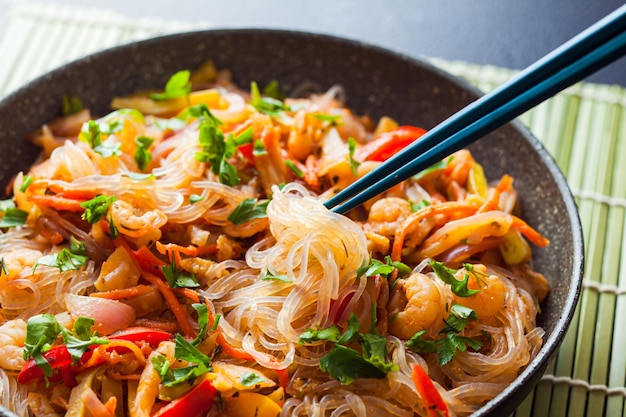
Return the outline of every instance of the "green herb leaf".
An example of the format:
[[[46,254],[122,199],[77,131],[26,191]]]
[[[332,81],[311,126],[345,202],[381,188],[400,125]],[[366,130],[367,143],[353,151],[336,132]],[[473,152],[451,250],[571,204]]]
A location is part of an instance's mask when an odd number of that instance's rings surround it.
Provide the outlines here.
[[[267,154],[267,150],[263,141],[259,139],[258,139],[254,142],[253,149],[253,156],[260,156],[265,155]]]
[[[76,363],[91,346],[95,344],[107,344],[111,342],[107,339],[98,337],[93,331],[92,328],[95,322],[92,318],[84,317],[78,317],[75,321],[73,327],[73,331],[70,332],[61,326],[61,332],[68,351]]]
[[[252,142],[253,138],[253,133],[254,131],[252,127],[250,127],[235,137],[234,137],[233,141],[236,146],[241,146]]]
[[[112,238],[115,239],[119,236],[119,232],[115,224],[113,219],[112,214],[109,217],[109,227],[110,233]]]
[[[424,199],[421,200],[421,201],[417,203],[413,203],[412,201],[409,201],[410,207],[411,212],[416,212],[423,208],[430,206],[430,202],[428,200]]]
[[[365,359],[355,350],[337,343],[333,349],[319,360],[319,365],[322,372],[327,372],[329,376],[340,381],[343,384],[349,384],[353,382],[358,378],[376,378],[380,379],[385,378],[386,373],[375,365]]]
[[[241,384],[246,387],[254,386],[254,385],[262,383],[267,381],[266,379],[257,374],[253,372],[249,372],[241,376],[240,381]]]
[[[198,202],[203,200],[203,198],[201,195],[195,194],[191,194],[189,197],[189,202],[192,204],[194,204]]]
[[[200,330],[197,336],[192,342],[193,345],[196,346],[202,342],[206,337],[208,333],[208,322],[209,324],[208,315],[208,309],[206,305],[201,303],[195,303],[191,306],[196,310],[198,317],[198,326]]]
[[[19,189],[21,192],[25,192],[30,185],[33,182],[34,178],[32,176],[28,175],[27,175],[23,178],[23,182]]]
[[[434,172],[445,169],[452,160],[455,157],[451,156],[447,158],[438,162],[414,175],[412,178],[417,181]]]
[[[25,224],[28,216],[28,212],[15,208],[5,208],[3,216],[0,220],[0,228],[10,228],[18,226]]]
[[[466,327],[468,320],[478,320],[478,317],[476,313],[473,309],[463,306],[459,304],[453,304],[450,309],[449,316],[447,320],[445,320],[446,326],[441,331],[441,333],[454,332],[459,333]]]
[[[221,182],[227,185],[236,185],[240,180],[237,174],[236,168],[226,161],[234,155],[236,151],[235,139],[231,134],[226,140],[222,131],[219,127],[221,123],[218,119],[213,116],[206,106],[200,110],[204,118],[202,123],[199,128],[199,142],[203,150],[195,153],[195,159],[201,162],[208,162],[211,166],[211,170],[214,174],[219,176]]]
[[[40,314],[29,318],[27,322],[26,335],[23,354],[24,360],[28,360],[29,358],[33,358],[37,366],[43,370],[45,376],[52,377],[52,367],[42,355],[50,349],[51,345],[55,342],[61,331],[62,326],[58,322],[53,314]]]
[[[355,139],[351,137],[349,139],[348,137],[349,157],[349,162],[351,170],[354,176],[357,176],[357,171],[360,164],[360,162],[355,160],[354,157],[355,152],[357,143]]]
[[[183,70],[177,72],[170,77],[165,86],[165,89],[163,93],[154,93],[150,95],[151,99],[159,101],[177,98],[185,96],[189,94],[191,90],[190,74],[190,70]]]
[[[437,277],[450,286],[453,293],[458,296],[463,297],[469,297],[481,291],[482,290],[472,290],[468,288],[469,274],[465,274],[464,280],[457,280],[454,275],[458,271],[446,267],[442,262],[435,261],[431,261],[430,264]]]
[[[175,358],[198,364],[202,364],[209,367],[211,359],[203,353],[196,348],[193,344],[188,341],[181,335],[177,333],[175,341]]]
[[[85,210],[81,217],[83,220],[87,220],[89,223],[93,224],[99,221],[107,212],[110,205],[117,200],[115,195],[110,196],[102,195],[98,195],[92,199],[84,202],[80,204],[81,207],[85,209]]]
[[[416,333],[406,342],[406,346],[415,351],[419,353],[433,353],[437,351],[437,342],[433,340],[427,340],[423,338],[428,332],[428,330],[423,330]]]
[[[105,144],[102,140],[102,133],[108,134],[113,133],[117,130],[121,129],[122,126],[118,124],[104,124],[101,126],[98,122],[91,120],[82,126],[79,136],[79,140],[87,142],[91,148],[105,158],[113,156],[117,156],[121,155],[121,143],[109,144]],[[104,125],[105,130],[100,129]]]
[[[197,280],[195,274],[188,275],[183,271],[179,270],[176,265],[174,257],[172,260],[172,264],[163,266],[162,271],[168,283],[171,288],[190,288],[199,287],[200,285]]]
[[[362,267],[357,270],[357,278],[364,276],[368,277],[371,276],[380,275],[386,278],[388,278],[396,268],[400,275],[406,275],[411,273],[411,268],[399,261],[392,261],[390,256],[385,256],[385,263],[373,258],[370,258],[370,263]]]
[[[279,281],[287,283],[292,283],[293,281],[286,276],[284,275],[279,275],[267,273],[261,277],[261,280],[265,281],[276,280],[274,281]]]
[[[263,218],[267,216],[266,211],[270,200],[264,200],[260,202],[255,198],[247,198],[240,203],[230,214],[227,219],[236,226],[258,218]]]
[[[335,324],[329,327],[322,329],[314,329],[310,328],[299,336],[299,344],[306,344],[324,340],[333,342],[337,342],[341,336],[341,332]]]
[[[317,114],[316,114],[313,114],[313,118],[314,117],[324,122],[329,122],[331,126],[337,126],[342,118],[342,116],[340,115]]]
[[[0,276],[4,275],[8,277],[9,273],[4,257],[3,257],[1,258],[0,259]]]
[[[271,98],[282,101],[286,98],[286,96],[280,89],[279,84],[276,80],[272,80],[269,84],[267,84],[263,90],[263,95],[264,95]]]
[[[84,107],[82,101],[77,96],[65,95],[62,99],[62,112],[63,116],[68,116],[80,112]]]
[[[171,365],[165,356],[160,354],[155,357],[151,358],[151,362],[159,374],[162,382],[164,386],[171,387],[178,385],[184,382],[192,383],[195,378],[207,373],[210,369],[204,364],[198,364],[193,366],[177,368],[171,368]]]
[[[217,330],[219,323],[219,322],[221,318],[221,314],[216,314],[213,325],[212,324],[211,330],[213,331]]]
[[[286,158],[285,163],[290,170],[295,173],[298,178],[302,178],[304,177],[304,173],[298,168],[294,162]]]
[[[154,141],[151,137],[140,135],[135,138],[135,142],[137,146],[137,148],[134,154],[134,158],[137,164],[140,171],[145,171],[152,158],[151,152],[148,150]]]
[[[251,103],[254,108],[261,113],[268,115],[272,117],[277,117],[281,115],[285,111],[291,111],[290,107],[284,104],[284,102],[278,99],[270,97],[262,97],[259,90],[258,86],[254,80],[251,84]]]
[[[54,254],[46,255],[38,259],[33,266],[33,273],[39,265],[48,266],[58,268],[60,272],[62,272],[79,269],[86,264],[89,258],[83,255],[75,255],[69,250],[65,248]]]

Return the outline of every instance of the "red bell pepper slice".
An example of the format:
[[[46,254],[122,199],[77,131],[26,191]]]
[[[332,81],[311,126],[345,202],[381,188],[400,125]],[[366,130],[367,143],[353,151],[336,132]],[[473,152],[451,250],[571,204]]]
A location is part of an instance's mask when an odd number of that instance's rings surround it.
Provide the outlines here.
[[[206,411],[212,406],[217,395],[217,390],[208,379],[205,379],[181,397],[174,400],[157,411],[152,417],[164,417],[195,416]]]
[[[47,379],[51,382],[56,382],[63,381],[67,385],[71,387],[77,385],[71,373],[71,368],[73,363],[73,359],[65,345],[61,345],[52,348],[41,355],[48,361],[53,371],[53,375]],[[24,364],[17,377],[18,383],[26,384],[44,376],[43,370],[36,365],[34,359],[31,359]],[[81,359],[81,361],[87,360],[91,356],[91,352],[87,350]]]
[[[429,376],[420,365],[416,364],[413,367],[413,371],[411,376],[417,390],[421,397],[424,404],[427,409],[429,417],[449,417],[449,413],[448,408]]]
[[[386,160],[426,133],[424,129],[412,126],[402,126],[391,131],[382,133],[366,144],[358,150],[355,156],[355,160],[363,161],[367,160],[372,161],[379,161],[381,162]]]
[[[115,332],[108,336],[108,339],[113,340],[126,340],[134,343],[141,342],[148,343],[150,346],[155,347],[160,343],[171,339],[170,333],[162,330],[145,327],[137,326],[135,327],[131,327]]]

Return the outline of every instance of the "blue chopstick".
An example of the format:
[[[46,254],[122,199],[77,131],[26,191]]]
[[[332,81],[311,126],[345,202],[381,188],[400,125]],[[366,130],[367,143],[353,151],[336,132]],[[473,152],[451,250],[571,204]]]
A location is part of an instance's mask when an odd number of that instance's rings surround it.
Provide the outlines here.
[[[438,161],[453,152],[462,148],[565,88],[598,70],[626,53],[626,4],[544,57],[495,90],[472,103],[432,129],[405,149],[327,201],[325,205],[337,212],[344,213]]]

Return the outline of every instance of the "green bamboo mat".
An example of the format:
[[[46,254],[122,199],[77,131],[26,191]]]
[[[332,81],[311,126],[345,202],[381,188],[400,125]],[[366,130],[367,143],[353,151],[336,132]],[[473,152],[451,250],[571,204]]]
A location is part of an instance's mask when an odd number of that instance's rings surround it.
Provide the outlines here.
[[[574,320],[560,349],[537,387],[515,412],[515,417],[576,416],[626,416],[625,400],[626,396],[626,307],[626,247],[624,243],[626,207],[626,158],[626,89],[614,86],[583,83],[574,86],[520,117],[551,153],[566,176],[578,203],[586,246],[586,268],[582,295]],[[0,5],[9,9],[0,25],[0,97],[42,73],[80,56],[118,44],[171,32],[210,27],[208,22],[195,23],[168,21],[150,18],[132,19],[109,10],[63,6],[46,3],[22,3],[0,0]],[[513,75],[514,71],[491,66],[482,66],[432,59],[433,63],[469,81],[484,91],[489,91]]]

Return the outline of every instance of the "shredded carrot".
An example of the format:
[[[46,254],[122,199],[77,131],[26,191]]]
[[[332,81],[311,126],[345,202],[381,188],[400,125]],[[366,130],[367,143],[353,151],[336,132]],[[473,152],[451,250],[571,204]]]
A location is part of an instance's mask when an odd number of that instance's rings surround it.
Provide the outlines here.
[[[480,213],[488,211],[495,210],[498,206],[501,194],[512,189],[513,179],[511,176],[504,174],[500,181],[496,187],[490,189],[487,198],[483,204],[478,211]]]
[[[33,194],[28,197],[29,200],[39,206],[43,207],[52,208],[61,211],[82,212],[85,210],[79,205],[85,201],[67,198],[56,195],[39,195]]]
[[[77,369],[77,372],[81,372],[86,369],[99,365],[107,361],[110,356],[108,351],[113,350],[120,348],[131,351],[133,353],[140,363],[144,364],[146,360],[144,355],[139,347],[135,344],[129,341],[123,340],[117,340],[113,339],[109,343],[96,346],[93,350],[91,355],[88,360]]]
[[[132,287],[101,292],[95,292],[89,295],[92,297],[109,299],[117,300],[139,296],[147,293],[151,291],[153,287],[146,285],[141,284]]]
[[[521,219],[515,216],[512,216],[513,218],[512,228],[517,230],[525,236],[530,242],[539,247],[545,247],[549,244],[549,240],[542,235],[534,229]]]
[[[142,277],[151,284],[157,287],[159,291],[164,298],[168,306],[174,315],[181,330],[184,336],[192,338],[195,337],[196,333],[190,322],[187,314],[169,285],[162,278],[143,268],[139,260],[134,256],[132,256],[134,253],[123,238],[118,237],[115,241],[116,245],[125,249],[131,256],[136,266],[141,272]]]
[[[239,359],[250,361],[255,361],[254,357],[242,349],[233,346],[229,343],[221,332],[218,332],[216,342],[221,347],[223,352],[228,355],[234,358]]]
[[[468,200],[460,202],[454,201],[445,202],[425,207],[412,214],[403,221],[396,231],[391,255],[392,261],[400,261],[402,256],[402,250],[406,236],[412,226],[424,219],[432,216],[442,214],[446,215],[450,218],[458,218],[468,216],[473,214],[477,211],[479,207],[475,200]]]

